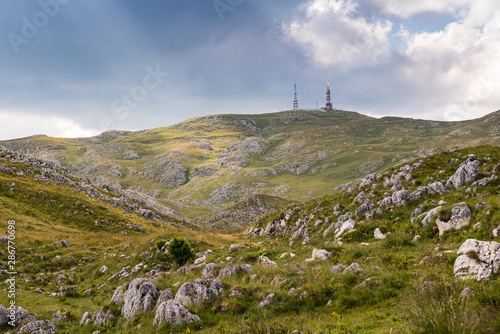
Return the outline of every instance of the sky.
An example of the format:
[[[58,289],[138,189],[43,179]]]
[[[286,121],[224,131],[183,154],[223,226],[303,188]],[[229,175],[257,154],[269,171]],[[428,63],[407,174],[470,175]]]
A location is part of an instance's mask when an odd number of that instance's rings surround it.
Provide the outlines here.
[[[0,140],[43,134],[59,137],[93,136],[110,129],[133,131],[171,125],[195,116],[226,113],[257,114],[292,109],[293,87],[297,83],[299,108],[324,107],[327,81],[331,81],[333,106],[376,117],[395,116],[439,120],[461,120],[477,118],[500,109],[500,2],[487,0],[152,0],[147,1],[131,0],[3,0],[0,5]]]

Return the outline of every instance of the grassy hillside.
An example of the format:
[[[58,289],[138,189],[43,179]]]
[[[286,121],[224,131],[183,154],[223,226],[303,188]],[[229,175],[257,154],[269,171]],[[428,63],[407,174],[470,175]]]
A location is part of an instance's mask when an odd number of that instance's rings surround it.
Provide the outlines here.
[[[293,201],[302,201],[330,193],[335,187],[369,173],[385,169],[408,159],[423,156],[455,147],[464,147],[485,144],[499,144],[500,111],[476,120],[461,122],[441,122],[392,117],[378,119],[347,111],[287,111],[278,113],[255,115],[218,115],[195,118],[167,127],[135,132],[109,131],[93,138],[67,139],[38,136],[1,142],[5,146],[49,160],[56,161],[80,177],[88,178],[98,185],[107,185],[141,199],[158,208],[162,207],[173,216],[195,219],[198,224],[210,224],[209,216],[216,215],[236,202],[258,194],[277,196]],[[247,224],[236,219],[228,222],[228,226]]]
[[[7,220],[16,219],[18,288],[17,303],[39,319],[53,319],[57,313],[63,318],[56,326],[59,333],[92,333],[96,330],[106,333],[288,333],[297,330],[307,333],[494,333],[500,332],[499,277],[497,273],[484,281],[454,279],[453,268],[459,246],[470,237],[484,241],[498,240],[492,232],[500,223],[500,148],[496,146],[481,146],[448,151],[417,160],[409,161],[407,166],[392,167],[372,177],[370,182],[359,180],[342,190],[288,207],[263,218],[246,234],[225,234],[207,229],[191,230],[166,224],[153,225],[149,220],[61,185],[36,181],[34,175],[24,177],[16,173],[27,166],[0,158],[2,166],[18,169],[15,174],[0,169],[1,213],[0,230],[7,231]],[[250,264],[254,270],[250,272],[237,271],[220,278],[224,290],[209,301],[189,306],[189,311],[199,316],[200,322],[176,326],[153,326],[156,309],[139,313],[127,321],[119,314],[125,305],[109,302],[116,288],[125,284],[125,289],[135,277],[147,277],[160,290],[170,288],[175,296],[182,284],[199,278],[208,263],[216,264],[213,278],[228,268]],[[403,189],[411,193],[434,182],[449,180],[469,154],[475,154],[480,162],[475,180],[491,179],[486,185],[468,184],[458,189],[450,188],[443,193],[422,193],[421,198],[407,197],[404,203],[379,206],[379,201]],[[206,255],[199,265],[189,264],[180,269],[168,253],[154,250],[158,240],[167,241],[174,237],[182,237],[188,240],[199,258]],[[455,203],[471,209],[470,221],[465,227],[439,234],[435,219],[447,220]],[[83,312],[97,312],[102,308],[115,316],[107,327],[79,326]],[[325,233],[327,228],[349,212],[356,225],[353,231],[347,231],[336,237],[335,232]],[[423,212],[442,205],[442,211],[425,226],[418,220],[412,220],[418,207]],[[325,260],[307,261],[314,249],[325,249],[331,256]],[[332,272],[332,266],[350,266],[355,261],[363,270],[343,273]],[[373,209],[360,213],[362,191],[374,205]],[[395,190],[387,181],[403,170],[407,170]],[[60,287],[76,286],[76,295],[59,295]],[[107,228],[95,225],[91,221],[104,219],[117,223]],[[276,262],[275,268],[258,261],[261,254]],[[131,273],[129,277],[110,278],[124,267]],[[141,224],[145,231],[135,231],[125,226],[133,222]],[[465,287],[475,291],[469,298],[460,295]],[[376,228],[386,235],[385,239],[375,239],[374,234]],[[31,201],[25,200],[43,191],[44,197]],[[236,243],[245,246],[229,252],[229,246]],[[0,304],[7,305],[9,299],[2,292]],[[69,243],[69,248],[59,244],[62,238]],[[266,305],[261,304],[270,294],[274,295]],[[110,269],[104,273],[99,271],[104,264]],[[0,289],[8,288],[3,279]],[[379,207],[383,212],[371,215]],[[61,273],[67,277],[58,283]],[[303,233],[293,236],[303,226]],[[3,251],[7,250],[5,243],[0,243]],[[257,228],[265,229],[261,235]]]

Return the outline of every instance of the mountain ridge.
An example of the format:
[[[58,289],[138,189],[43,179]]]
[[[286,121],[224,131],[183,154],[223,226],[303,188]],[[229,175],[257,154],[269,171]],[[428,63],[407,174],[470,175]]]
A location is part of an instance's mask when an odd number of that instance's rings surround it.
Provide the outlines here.
[[[431,121],[396,117],[375,118],[349,111],[290,111],[250,115],[227,114],[196,117],[170,126],[132,132],[111,130],[94,137],[71,139],[36,136],[0,142],[4,146],[22,151],[47,160],[56,161],[76,175],[90,180],[97,185],[106,185],[168,209],[189,221],[210,225],[210,217],[224,211],[235,203],[259,194],[280,197],[289,201],[303,200],[328,193],[340,185],[351,181],[365,174],[386,168],[410,158],[426,155],[454,147],[497,143],[500,132],[500,111],[495,112],[478,119],[456,122]],[[227,227],[243,226],[247,223],[236,220],[227,222]]]

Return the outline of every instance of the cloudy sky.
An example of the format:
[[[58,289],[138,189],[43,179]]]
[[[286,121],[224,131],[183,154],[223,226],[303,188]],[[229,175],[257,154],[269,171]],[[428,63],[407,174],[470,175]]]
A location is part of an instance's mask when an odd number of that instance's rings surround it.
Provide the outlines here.
[[[37,0],[3,0],[0,6],[0,140],[38,134],[67,137],[94,135],[109,129],[137,130],[170,125],[194,116],[222,113],[264,113],[291,109],[293,100],[293,84],[297,83],[300,108],[312,108],[325,103],[326,81],[331,80],[334,106],[378,117],[388,115],[441,120],[459,120],[479,117],[500,109],[500,2],[487,0],[217,0]]]

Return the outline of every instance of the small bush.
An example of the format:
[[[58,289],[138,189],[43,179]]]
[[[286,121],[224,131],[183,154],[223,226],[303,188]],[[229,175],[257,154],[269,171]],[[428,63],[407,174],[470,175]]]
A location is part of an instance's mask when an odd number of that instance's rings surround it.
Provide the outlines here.
[[[161,250],[164,246],[166,242],[164,241],[166,240],[156,240],[155,243],[155,247],[157,250]]]
[[[188,242],[182,238],[174,237],[170,243],[167,248],[174,261],[180,266],[184,265],[188,261],[194,258],[195,254]]]

